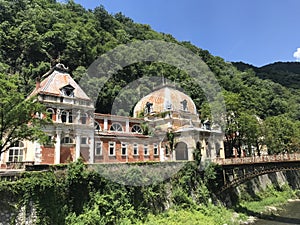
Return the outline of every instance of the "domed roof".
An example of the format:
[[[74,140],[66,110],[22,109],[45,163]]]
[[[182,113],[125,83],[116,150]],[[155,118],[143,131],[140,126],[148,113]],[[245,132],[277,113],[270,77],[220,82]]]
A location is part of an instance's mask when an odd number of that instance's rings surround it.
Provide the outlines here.
[[[197,114],[197,110],[195,105],[192,99],[187,95],[171,86],[163,86],[163,87],[149,94],[141,99],[136,105],[134,109],[134,117],[138,117],[141,112],[148,113],[159,113],[167,111],[179,111],[186,112],[194,114]]]

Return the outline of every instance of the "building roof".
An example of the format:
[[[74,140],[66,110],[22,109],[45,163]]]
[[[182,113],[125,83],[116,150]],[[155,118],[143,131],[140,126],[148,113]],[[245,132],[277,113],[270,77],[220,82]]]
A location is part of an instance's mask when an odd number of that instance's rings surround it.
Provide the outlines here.
[[[37,82],[36,88],[34,90],[30,95],[31,96],[39,94],[49,95],[56,96],[63,96],[63,94],[61,90],[65,87],[69,89],[72,88],[74,93],[74,97],[77,98],[87,100],[91,100],[87,95],[81,88],[73,79],[62,64],[59,64],[56,66],[46,74],[42,77],[46,77],[45,79],[40,82]]]
[[[193,101],[189,96],[173,87],[168,85],[169,86],[164,86],[161,88],[149,94],[141,99],[136,105],[134,109],[134,117],[138,117],[139,113],[144,112],[147,104],[151,103],[151,109],[153,113],[160,113],[168,111],[177,111],[188,112],[193,114],[197,114],[197,110],[195,105]]]

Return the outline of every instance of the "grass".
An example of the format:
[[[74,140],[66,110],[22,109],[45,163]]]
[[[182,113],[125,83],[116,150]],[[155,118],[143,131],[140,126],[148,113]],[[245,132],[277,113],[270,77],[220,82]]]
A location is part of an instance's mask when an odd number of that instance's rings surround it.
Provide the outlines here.
[[[233,225],[238,224],[237,219],[233,222],[233,211],[229,210],[224,207],[220,206],[215,206],[211,204],[205,206],[199,206],[195,209],[171,209],[164,213],[159,215],[148,215],[146,222],[142,223],[137,224],[152,225],[218,225],[229,224]]]
[[[265,190],[257,194],[256,199],[252,199],[242,200],[239,207],[235,209],[241,213],[234,215],[234,211],[226,208],[222,206],[216,206],[212,204],[204,205],[193,207],[187,209],[177,208],[171,209],[164,213],[157,215],[148,215],[146,221],[137,223],[137,224],[152,225],[221,225],[225,224],[232,225],[239,224],[238,220],[239,221],[246,221],[252,213],[257,214],[263,212],[267,213],[265,208],[268,206],[272,206],[277,207],[287,202],[288,199],[295,198],[298,194],[287,185],[285,185],[279,188],[275,188],[274,186],[270,186]],[[237,217],[234,219],[232,218]]]
[[[264,191],[257,194],[259,199],[259,200],[242,201],[240,204],[241,207],[253,212],[258,213],[265,212],[267,206],[272,206],[277,207],[287,202],[288,199],[295,198],[296,196],[296,192],[291,189],[288,185],[284,185],[278,189],[274,188],[274,186],[270,186],[265,190]]]

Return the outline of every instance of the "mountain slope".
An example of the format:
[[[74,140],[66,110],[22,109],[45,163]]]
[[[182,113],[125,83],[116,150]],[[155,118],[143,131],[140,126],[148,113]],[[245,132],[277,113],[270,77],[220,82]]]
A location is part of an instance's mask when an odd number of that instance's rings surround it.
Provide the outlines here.
[[[80,5],[71,0],[63,4],[54,0],[20,0],[16,1],[2,0],[0,4],[0,72],[13,73],[19,73],[22,77],[25,91],[30,92],[34,86],[34,80],[49,70],[50,66],[58,61],[68,66],[75,79],[79,80],[91,63],[99,56],[113,49],[118,45],[130,43],[136,40],[159,40],[176,43],[182,45],[201,57],[215,75],[224,91],[224,95],[232,97],[237,100],[235,109],[249,111],[263,119],[272,116],[288,114],[290,118],[299,118],[296,97],[287,89],[282,86],[267,80],[260,80],[252,71],[244,72],[239,71],[230,63],[225,62],[222,58],[213,56],[206,50],[201,49],[188,42],[179,42],[170,35],[153,31],[149,25],[136,23],[131,19],[120,13],[113,15],[109,14],[102,5],[92,10],[86,10]],[[122,92],[124,87],[133,81],[143,77],[161,76],[162,74],[168,79],[175,82],[189,94],[195,103],[200,115],[204,118],[208,116],[205,106],[206,98],[201,88],[186,72],[172,66],[157,62],[139,62],[121,69],[111,80],[106,83],[100,93],[96,106],[97,112],[106,113],[111,113],[113,101]],[[125,103],[130,100],[128,96],[137,95],[133,89],[132,92],[122,96],[121,101]],[[95,84],[91,83],[91,89],[95,88]],[[263,73],[259,70],[260,76],[263,77]]]
[[[261,78],[262,79],[268,79],[280,84],[286,87],[296,89],[300,89],[300,63],[298,62],[278,62],[260,67],[256,67],[251,65],[240,62],[233,63],[233,65],[237,68],[242,71],[244,71],[248,69],[252,69],[256,72],[257,76]]]

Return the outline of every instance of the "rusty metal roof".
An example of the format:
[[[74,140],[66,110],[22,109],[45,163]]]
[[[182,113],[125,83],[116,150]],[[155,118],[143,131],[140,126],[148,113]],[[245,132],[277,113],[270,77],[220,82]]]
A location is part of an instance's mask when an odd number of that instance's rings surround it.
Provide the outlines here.
[[[159,113],[167,111],[185,111],[193,114],[197,114],[197,110],[195,105],[193,101],[189,96],[173,87],[169,86],[163,86],[163,87],[149,94],[141,99],[136,105],[134,109],[134,116],[136,117],[140,112],[144,112],[147,103],[151,103],[152,105],[152,112],[155,113]],[[184,104],[182,103],[185,102]],[[185,108],[184,106],[185,103]]]
[[[73,87],[74,89],[74,97],[77,98],[87,100],[91,100],[87,95],[81,88],[73,79],[70,75],[70,74],[64,71],[60,70],[58,70],[54,68],[54,70],[43,80],[38,84],[38,82],[35,89],[30,95],[31,96],[39,94],[42,94],[56,96],[63,96],[63,94],[61,91],[62,88],[68,86],[68,85]]]

